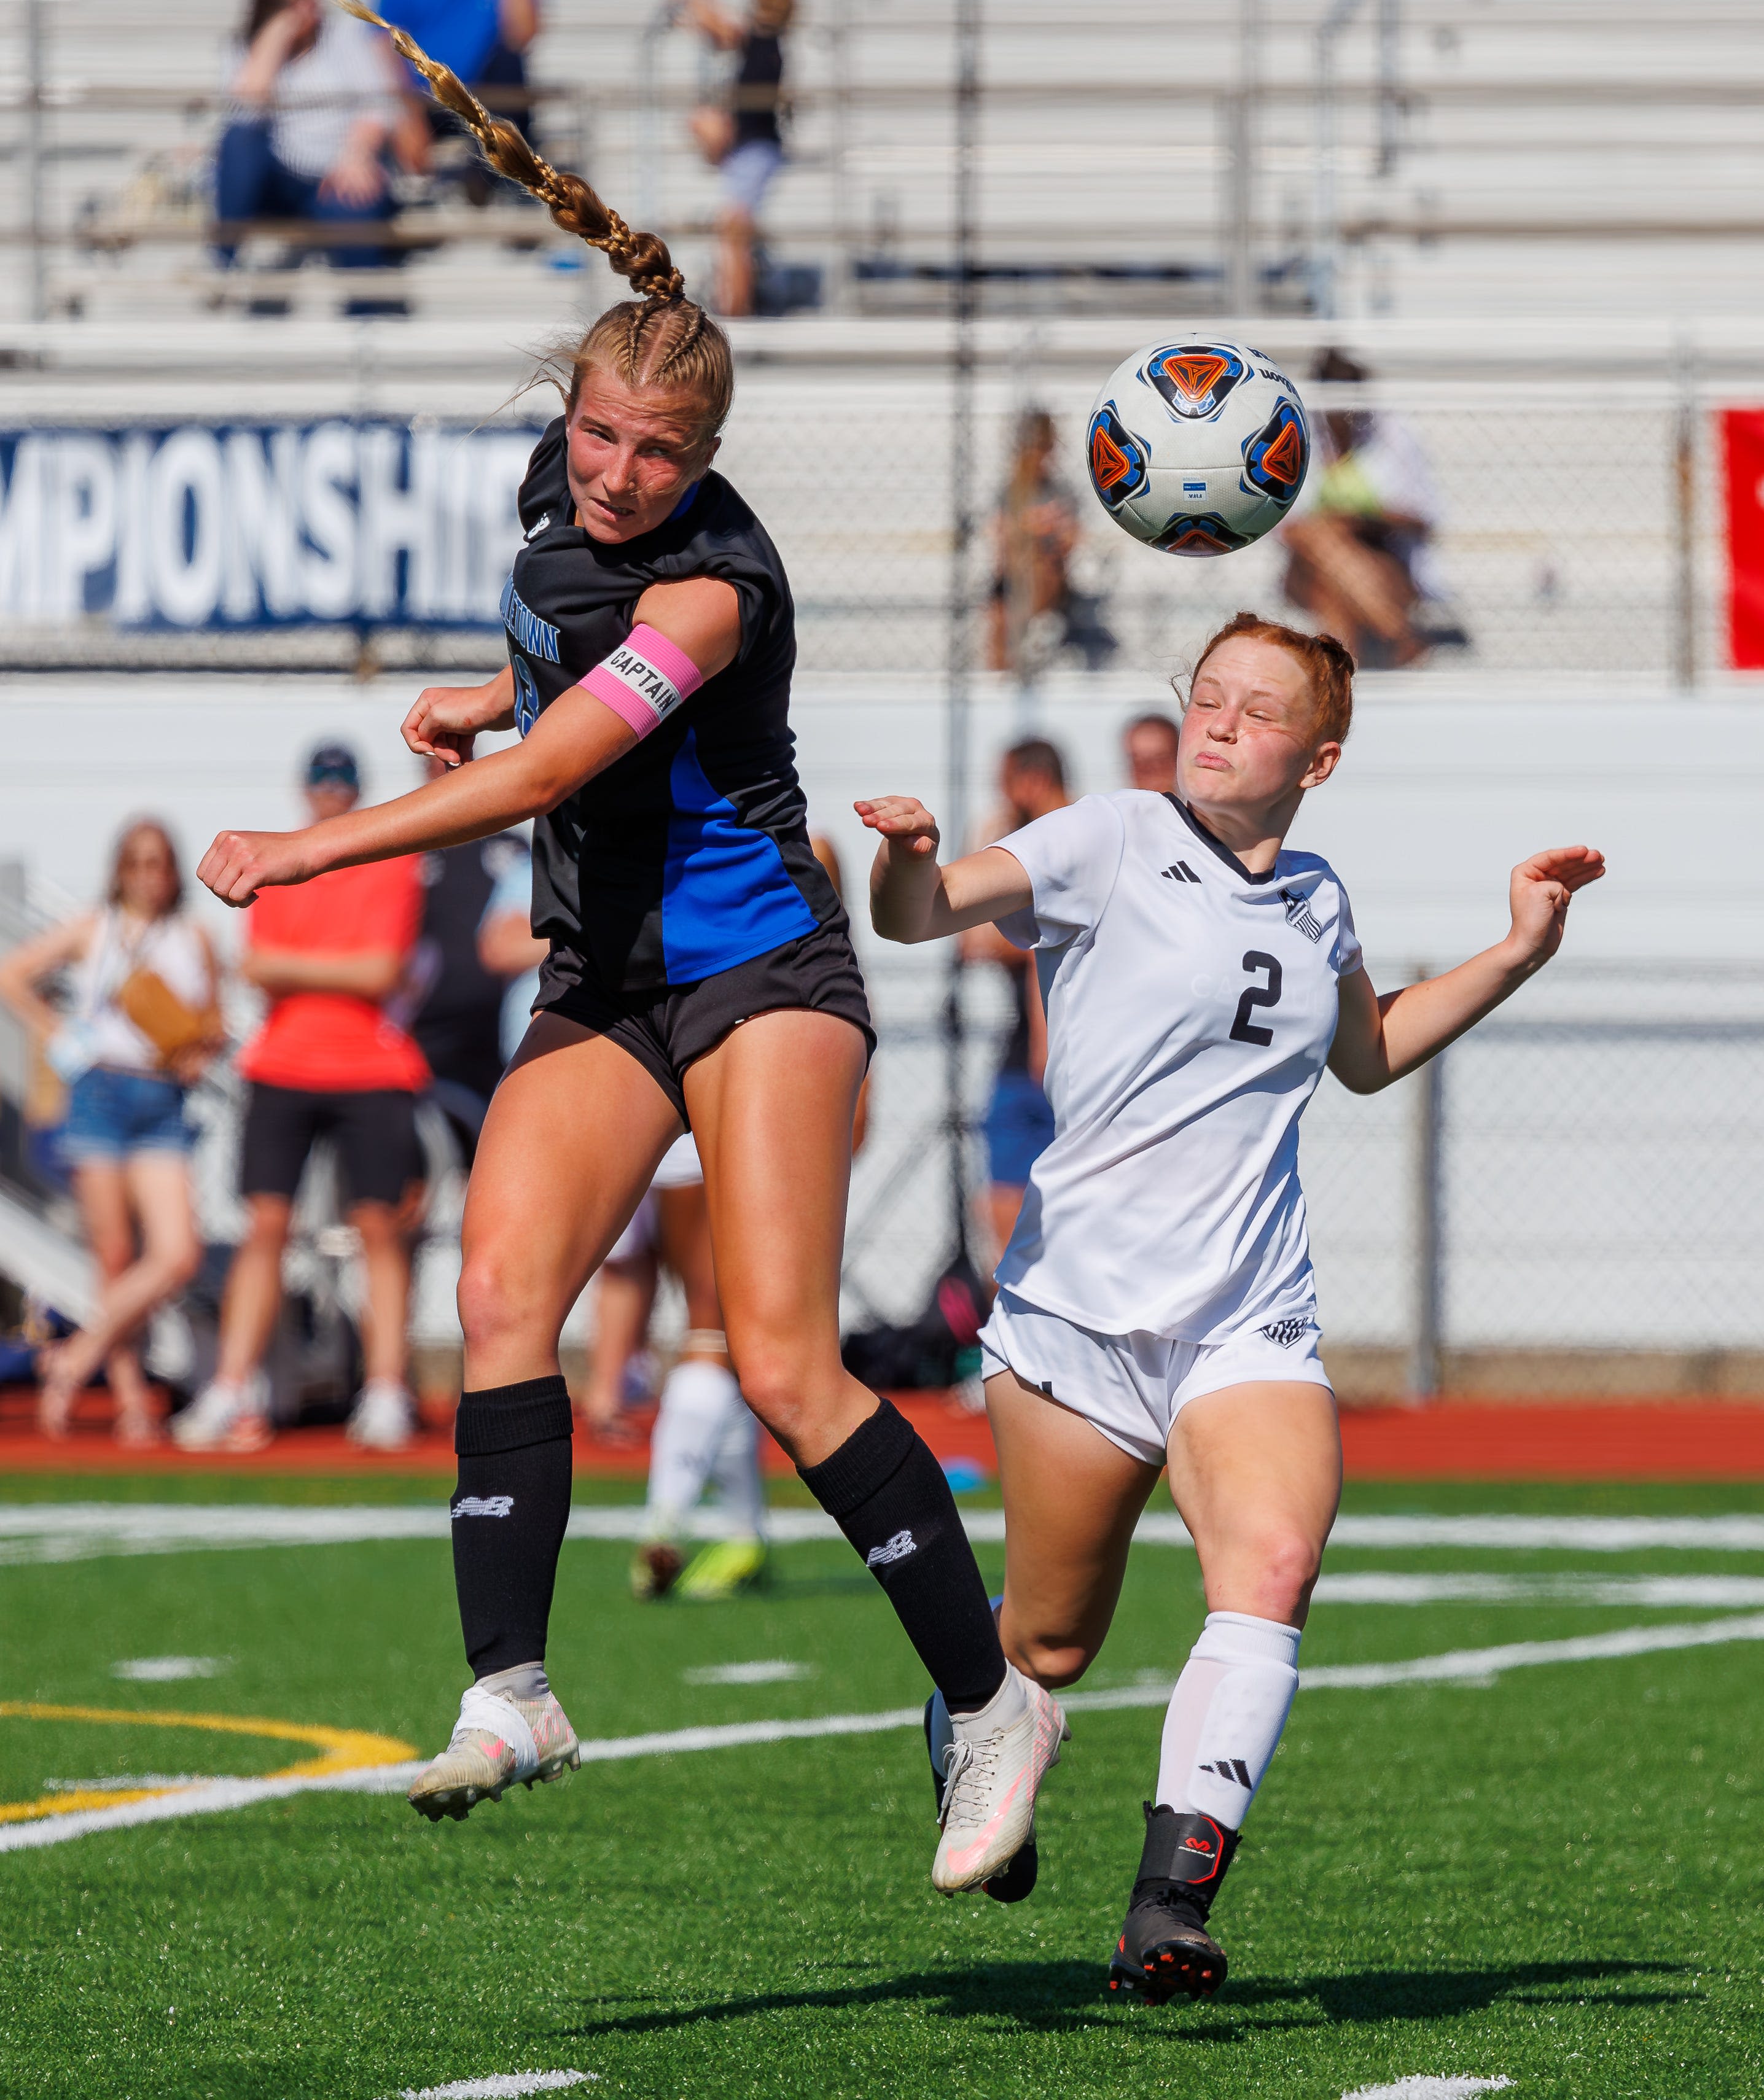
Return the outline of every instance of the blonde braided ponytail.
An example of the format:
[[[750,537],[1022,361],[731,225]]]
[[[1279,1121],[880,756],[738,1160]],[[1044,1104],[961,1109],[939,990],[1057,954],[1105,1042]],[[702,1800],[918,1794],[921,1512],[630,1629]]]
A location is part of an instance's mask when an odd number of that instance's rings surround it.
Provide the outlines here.
[[[611,265],[653,309],[683,300],[685,285],[665,243],[653,234],[634,230],[578,176],[556,170],[538,154],[514,124],[491,114],[450,69],[430,58],[406,32],[386,21],[360,0],[338,0],[344,11],[385,33],[400,55],[422,77],[435,101],[459,117],[474,135],[489,166],[543,201],[558,226],[607,254]],[[634,330],[634,360],[640,324]]]

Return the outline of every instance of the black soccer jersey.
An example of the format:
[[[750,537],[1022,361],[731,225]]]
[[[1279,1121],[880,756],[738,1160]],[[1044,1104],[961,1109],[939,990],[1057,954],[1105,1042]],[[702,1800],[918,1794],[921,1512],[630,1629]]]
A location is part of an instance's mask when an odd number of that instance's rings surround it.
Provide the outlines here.
[[[787,711],[794,656],[794,607],[780,555],[750,510],[723,476],[708,473],[660,527],[624,545],[603,545],[572,522],[563,418],[550,424],[533,452],[518,501],[526,537],[503,593],[502,611],[515,682],[517,725],[524,736],[550,701],[586,676],[632,629],[638,599],[652,584],[712,576],[732,585],[741,604],[739,653],[645,739],[535,825],[533,929],[554,942],[554,969],[577,957],[609,992],[695,982],[844,918],[836,895],[810,847]]]

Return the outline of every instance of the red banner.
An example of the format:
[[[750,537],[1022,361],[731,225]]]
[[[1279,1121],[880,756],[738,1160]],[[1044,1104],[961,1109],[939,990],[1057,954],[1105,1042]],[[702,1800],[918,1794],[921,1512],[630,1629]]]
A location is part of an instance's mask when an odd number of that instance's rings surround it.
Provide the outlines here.
[[[1729,661],[1735,668],[1764,668],[1764,408],[1723,410],[1721,418],[1727,527]]]

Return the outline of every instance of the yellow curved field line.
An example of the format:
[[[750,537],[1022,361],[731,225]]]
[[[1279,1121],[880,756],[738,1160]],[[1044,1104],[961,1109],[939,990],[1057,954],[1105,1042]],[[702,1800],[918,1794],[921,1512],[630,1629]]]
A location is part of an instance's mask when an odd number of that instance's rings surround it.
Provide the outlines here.
[[[113,1710],[22,1701],[0,1701],[0,1718],[193,1729],[312,1745],[324,1752],[264,1776],[270,1778],[321,1777],[358,1768],[403,1762],[415,1756],[414,1748],[397,1739],[367,1732],[271,1718],[147,1710]],[[0,1824],[24,1821],[135,1802],[179,1791],[175,1787],[125,1789],[91,1789],[43,1796],[34,1801],[0,1803]]]

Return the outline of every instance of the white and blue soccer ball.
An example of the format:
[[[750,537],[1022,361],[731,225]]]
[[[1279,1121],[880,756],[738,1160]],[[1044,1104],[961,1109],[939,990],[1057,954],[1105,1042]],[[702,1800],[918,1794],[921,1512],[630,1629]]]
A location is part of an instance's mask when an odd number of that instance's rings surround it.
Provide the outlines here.
[[[1227,554],[1253,543],[1285,517],[1302,487],[1311,450],[1308,423],[1297,387],[1271,360],[1245,345],[1186,339],[1149,344],[1117,366],[1098,395],[1090,421],[1086,449],[1090,483],[1106,510],[1133,537],[1174,554],[1203,557]]]

